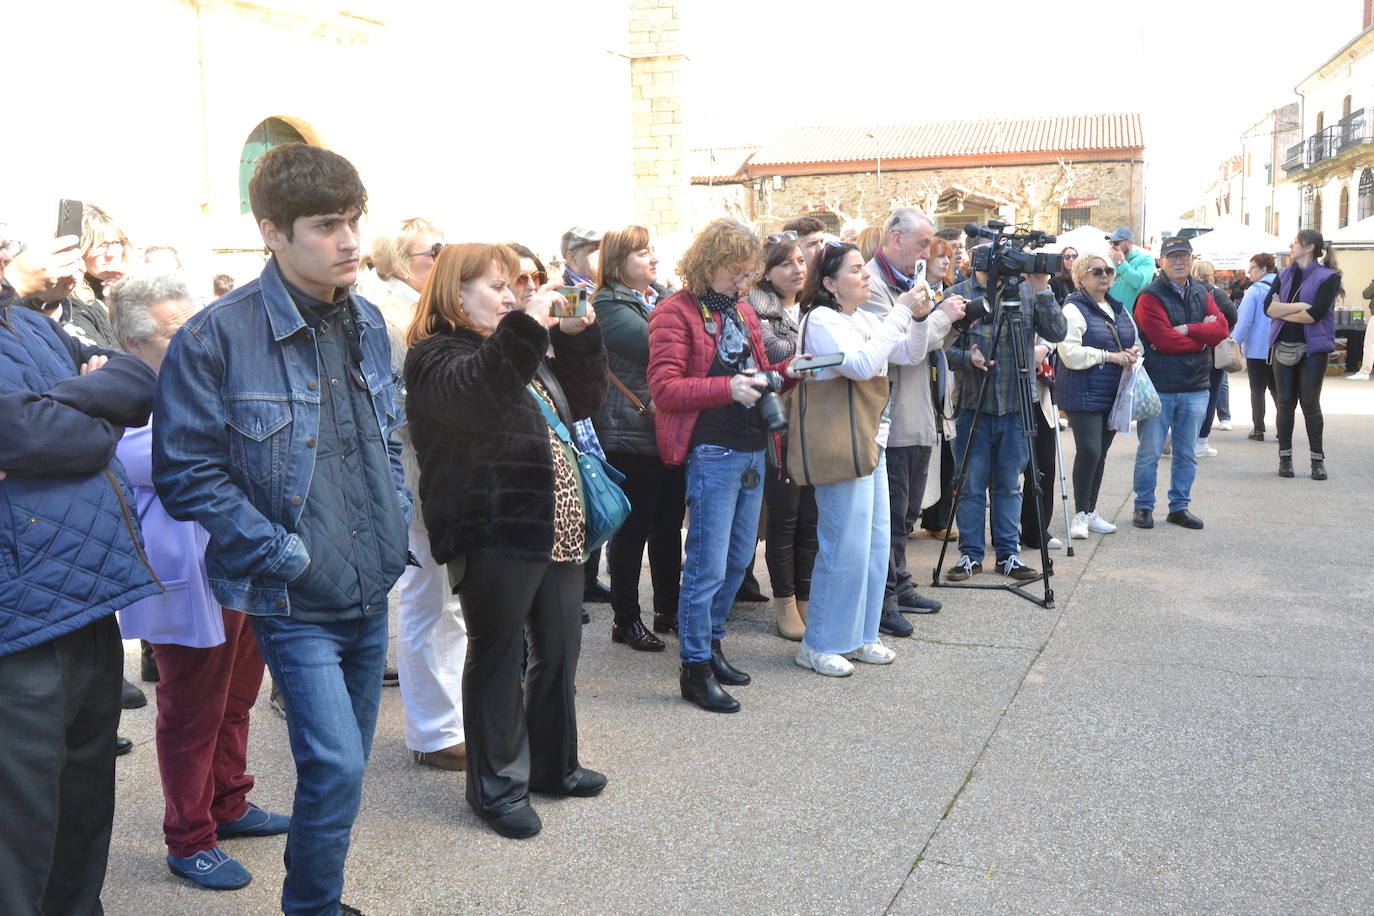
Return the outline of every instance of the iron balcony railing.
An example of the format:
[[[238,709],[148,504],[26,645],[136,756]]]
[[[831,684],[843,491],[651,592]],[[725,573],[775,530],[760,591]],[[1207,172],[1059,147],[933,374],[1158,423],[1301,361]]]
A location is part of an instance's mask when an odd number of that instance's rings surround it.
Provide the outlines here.
[[[1285,172],[1291,172],[1313,166],[1355,147],[1374,142],[1363,108],[1352,113],[1334,125],[1327,127],[1288,149],[1281,165]]]

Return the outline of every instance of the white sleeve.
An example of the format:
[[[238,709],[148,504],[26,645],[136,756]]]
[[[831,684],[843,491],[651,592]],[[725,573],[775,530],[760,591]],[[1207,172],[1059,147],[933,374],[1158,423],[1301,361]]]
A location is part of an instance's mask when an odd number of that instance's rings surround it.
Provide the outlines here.
[[[826,307],[818,307],[808,314],[805,345],[806,352],[816,355],[843,353],[846,359],[841,366],[824,370],[816,375],[819,380],[840,377],[863,380],[883,374],[889,357],[896,346],[905,340],[912,313],[906,306],[898,304],[881,320],[871,313],[857,312],[852,316],[846,316]]]
[[[1080,371],[1090,369],[1103,364],[1106,360],[1106,352],[1098,348],[1084,346],[1082,341],[1086,326],[1086,322],[1077,303],[1070,302],[1065,304],[1062,310],[1067,326],[1066,337],[1056,345],[1059,358],[1066,368]]]

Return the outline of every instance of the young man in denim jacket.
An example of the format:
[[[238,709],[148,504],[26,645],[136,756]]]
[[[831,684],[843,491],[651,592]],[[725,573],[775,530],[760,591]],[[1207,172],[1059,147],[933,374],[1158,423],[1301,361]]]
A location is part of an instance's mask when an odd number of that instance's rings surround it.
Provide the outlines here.
[[[247,613],[264,659],[284,699],[298,782],[286,848],[282,908],[286,914],[338,911],[351,827],[359,808],[364,768],[373,737],[387,648],[387,595],[406,565],[410,496],[404,485],[400,446],[390,435],[397,422],[396,393],[384,320],[374,305],[350,293],[361,255],[358,224],[367,196],[354,166],[336,153],[302,144],[275,148],[262,157],[249,187],[251,207],[272,257],[259,278],[216,301],[188,321],[172,341],[162,366],[155,406],[153,469],[157,492],[173,518],[198,521],[212,536],[205,560],[212,589],[223,605]]]

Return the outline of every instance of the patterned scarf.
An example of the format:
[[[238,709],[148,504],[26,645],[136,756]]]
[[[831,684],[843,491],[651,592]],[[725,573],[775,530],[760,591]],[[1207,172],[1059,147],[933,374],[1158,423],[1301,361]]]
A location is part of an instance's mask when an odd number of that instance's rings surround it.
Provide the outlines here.
[[[746,328],[736,309],[737,301],[734,296],[708,291],[699,300],[716,318],[718,332],[716,337],[717,355],[723,365],[735,372],[741,372],[755,368],[751,344]]]

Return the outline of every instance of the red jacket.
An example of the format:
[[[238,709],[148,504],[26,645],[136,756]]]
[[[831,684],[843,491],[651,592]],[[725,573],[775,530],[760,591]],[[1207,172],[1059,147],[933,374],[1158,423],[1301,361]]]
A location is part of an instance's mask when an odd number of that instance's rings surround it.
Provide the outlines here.
[[[729,405],[732,401],[729,376],[707,377],[716,354],[716,339],[707,333],[697,298],[686,290],[680,290],[658,304],[649,316],[649,359],[647,377],[651,398],[655,406],[656,439],[662,460],[668,465],[682,465],[686,459],[697,417],[702,410]],[[778,363],[768,362],[762,341],[759,320],[749,303],[742,298],[736,306],[747,327],[756,366],[784,373],[791,358]],[[787,388],[795,381],[787,379]]]

